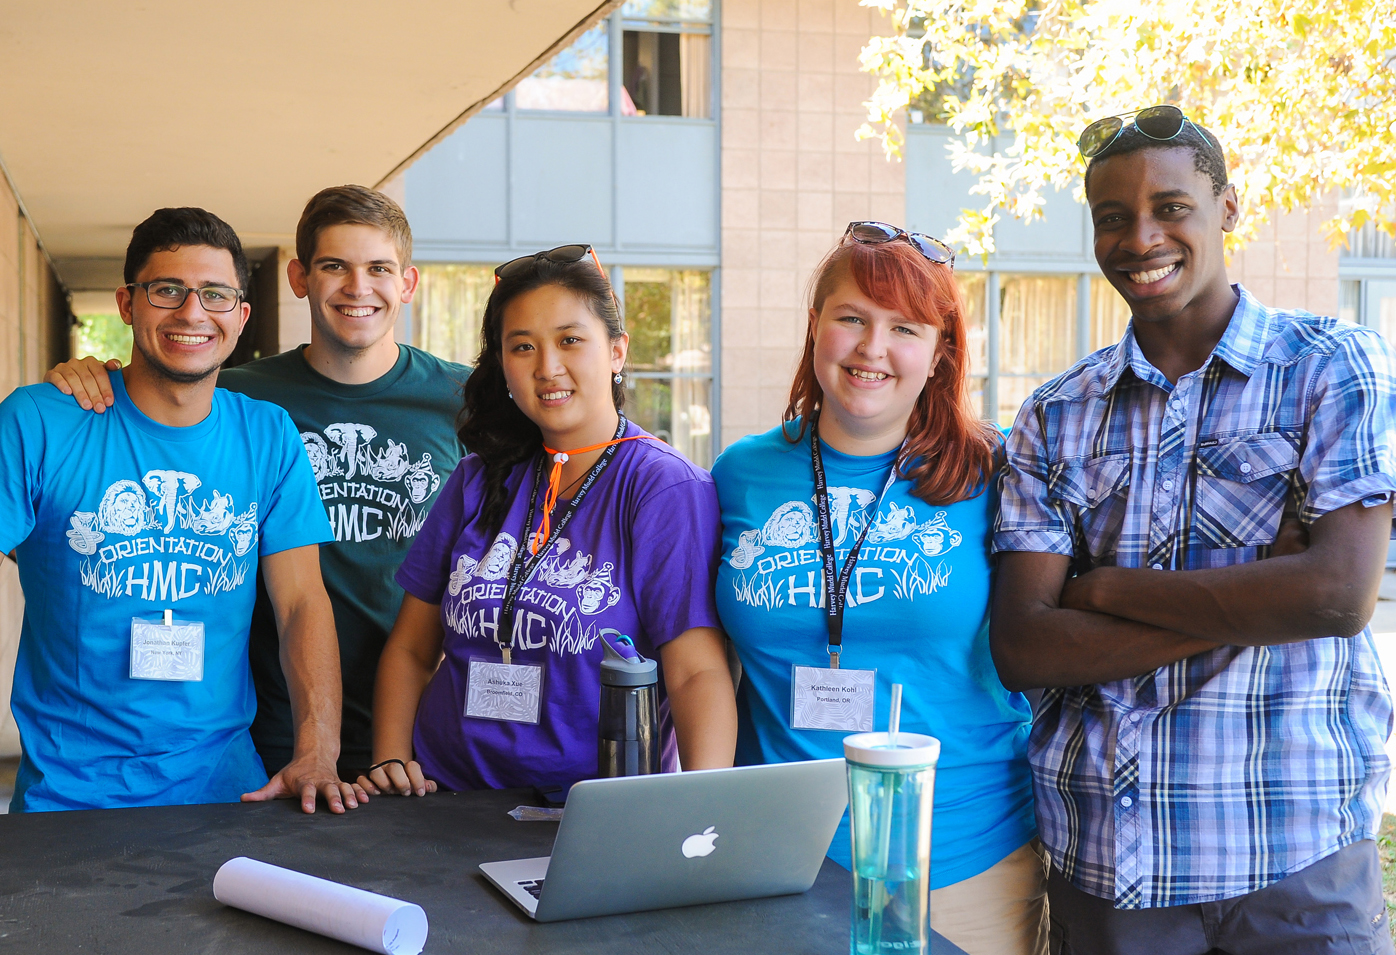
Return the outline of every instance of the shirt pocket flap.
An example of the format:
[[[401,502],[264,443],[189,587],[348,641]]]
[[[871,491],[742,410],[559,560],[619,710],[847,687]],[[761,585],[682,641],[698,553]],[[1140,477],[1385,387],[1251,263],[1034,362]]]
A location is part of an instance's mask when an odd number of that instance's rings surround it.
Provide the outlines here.
[[[1053,465],[1048,477],[1048,497],[1087,507],[1093,507],[1129,483],[1130,455],[1115,455],[1099,458],[1061,462]]]
[[[1298,465],[1299,455],[1297,444],[1290,436],[1276,431],[1223,440],[1209,446],[1199,446],[1197,453],[1197,470],[1200,475],[1220,478],[1240,483],[1248,483],[1277,473],[1290,471]]]

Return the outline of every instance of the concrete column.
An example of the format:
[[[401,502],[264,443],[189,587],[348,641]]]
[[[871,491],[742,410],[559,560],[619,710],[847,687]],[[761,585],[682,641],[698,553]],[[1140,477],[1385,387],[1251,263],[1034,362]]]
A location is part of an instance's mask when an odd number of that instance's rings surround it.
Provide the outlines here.
[[[309,342],[311,321],[308,302],[295,296],[286,277],[287,264],[296,257],[294,248],[281,247],[278,252],[277,260],[279,297],[278,325],[279,351],[283,352]]]

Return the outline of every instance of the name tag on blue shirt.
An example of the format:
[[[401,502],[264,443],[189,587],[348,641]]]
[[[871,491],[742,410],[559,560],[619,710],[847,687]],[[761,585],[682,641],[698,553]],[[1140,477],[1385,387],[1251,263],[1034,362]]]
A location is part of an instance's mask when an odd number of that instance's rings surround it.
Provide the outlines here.
[[[205,635],[203,622],[194,621],[175,621],[167,610],[163,621],[159,622],[134,618],[131,623],[130,662],[129,676],[133,679],[188,682],[199,682],[203,679]]]
[[[875,669],[836,669],[792,665],[791,725],[793,729],[832,730],[854,732],[872,732],[874,727],[875,697]]]

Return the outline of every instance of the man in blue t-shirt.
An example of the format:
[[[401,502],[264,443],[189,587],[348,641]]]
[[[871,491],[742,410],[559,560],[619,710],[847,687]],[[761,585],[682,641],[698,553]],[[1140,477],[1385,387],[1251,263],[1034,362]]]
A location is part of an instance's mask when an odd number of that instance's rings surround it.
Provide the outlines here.
[[[238,238],[228,225],[200,208],[161,209],[134,230],[116,303],[133,332],[132,364],[112,380],[112,414],[93,416],[48,383],[17,389],[0,406],[0,551],[17,559],[26,605],[11,701],[23,746],[11,811],[100,808],[299,797],[304,811],[313,813],[317,793],[338,813],[363,798],[334,774],[339,742],[339,671],[332,612],[320,576],[317,545],[332,538],[299,435],[286,414],[274,406],[215,389],[217,373],[247,322],[248,267]],[[282,652],[296,718],[295,758],[269,781],[248,733],[256,705],[248,662],[248,637],[259,563],[282,630]]]
[[[304,443],[334,535],[320,551],[321,569],[334,614],[344,683],[339,774],[351,780],[368,769],[372,750],[372,704],[378,661],[404,597],[393,577],[463,451],[454,424],[461,407],[460,388],[471,369],[394,340],[394,330],[404,306],[411,302],[420,278],[412,260],[412,232],[400,207],[384,193],[354,184],[321,189],[306,205],[296,231],[297,258],[288,263],[287,279],[294,293],[308,301],[311,320],[310,344],[223,371],[219,387],[282,406],[291,417]],[[273,606],[261,586],[252,619],[250,657],[258,704],[252,734],[259,755],[272,773],[292,760],[294,721]],[[85,358],[58,365],[46,379],[100,415],[114,399],[107,374],[121,363]]]

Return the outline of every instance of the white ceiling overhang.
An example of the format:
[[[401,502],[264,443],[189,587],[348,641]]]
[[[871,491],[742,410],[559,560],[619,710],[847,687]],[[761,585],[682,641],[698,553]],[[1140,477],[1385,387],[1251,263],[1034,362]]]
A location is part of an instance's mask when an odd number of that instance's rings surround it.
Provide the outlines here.
[[[421,0],[395,4],[357,0],[246,0],[236,3],[197,3],[186,0],[49,0],[0,6],[0,155],[50,255],[71,288],[84,288],[108,273],[105,263],[121,258],[133,227],[159,206],[198,205],[232,223],[248,247],[289,245],[303,203],[319,188],[345,183],[381,184],[607,13],[617,0]]]

